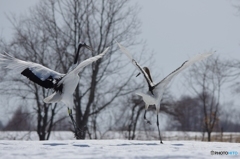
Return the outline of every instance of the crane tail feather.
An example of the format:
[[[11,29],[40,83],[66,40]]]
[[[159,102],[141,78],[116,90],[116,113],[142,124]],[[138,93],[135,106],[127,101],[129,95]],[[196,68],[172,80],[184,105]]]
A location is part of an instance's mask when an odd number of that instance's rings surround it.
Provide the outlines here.
[[[60,94],[55,92],[55,93],[52,94],[44,99],[44,102],[47,103],[55,103],[59,102],[62,98]]]

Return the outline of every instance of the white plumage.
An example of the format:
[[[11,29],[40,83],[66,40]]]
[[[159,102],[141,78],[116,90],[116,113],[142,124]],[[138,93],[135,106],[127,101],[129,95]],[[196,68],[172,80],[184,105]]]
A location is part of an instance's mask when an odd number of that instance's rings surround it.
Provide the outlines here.
[[[174,77],[182,71],[191,65],[212,55],[215,52],[212,52],[212,51],[201,54],[199,54],[191,58],[187,61],[186,61],[178,68],[156,84],[153,83],[149,69],[146,67],[141,67],[132,57],[128,50],[124,47],[118,43],[118,45],[123,53],[129,58],[136,67],[144,76],[148,84],[149,89],[146,93],[138,92],[136,94],[142,97],[144,102],[145,102],[145,110],[144,119],[146,119],[146,110],[148,109],[149,105],[155,105],[156,109],[157,117],[157,126],[158,124],[158,114],[160,110],[160,106],[163,95],[164,92],[167,86]],[[160,129],[159,131],[159,132],[160,142],[161,140],[160,133]],[[158,125],[158,130],[159,128],[159,126]],[[148,123],[150,123],[149,120]]]
[[[27,77],[32,81],[36,83],[45,88],[55,89],[55,92],[46,98],[45,97],[44,102],[49,103],[55,103],[61,101],[69,107],[73,107],[73,94],[76,88],[79,81],[79,75],[78,75],[82,69],[86,66],[99,59],[103,57],[103,55],[107,52],[109,48],[106,48],[103,53],[85,60],[82,62],[75,68],[66,74],[62,74],[52,70],[46,67],[36,63],[24,61],[16,58],[6,53],[4,54],[0,54],[0,65],[7,68],[19,73]]]
[[[45,80],[50,76],[52,76],[54,79],[63,77],[66,74],[62,74],[48,68],[40,64],[39,64],[32,62],[24,61],[16,58],[7,53],[3,53],[5,54],[0,54],[0,64],[1,66],[19,73],[23,72],[24,70],[28,68],[33,73],[42,80],[44,81]]]

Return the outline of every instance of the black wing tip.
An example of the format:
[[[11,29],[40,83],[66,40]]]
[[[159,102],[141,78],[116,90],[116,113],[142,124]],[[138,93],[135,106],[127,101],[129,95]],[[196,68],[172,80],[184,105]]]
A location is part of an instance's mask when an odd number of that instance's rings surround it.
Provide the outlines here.
[[[27,68],[21,72],[22,75],[26,77],[33,82],[45,88],[52,89],[50,88],[54,88],[53,77],[51,75],[45,80],[44,81],[42,80],[37,76],[28,68]]]

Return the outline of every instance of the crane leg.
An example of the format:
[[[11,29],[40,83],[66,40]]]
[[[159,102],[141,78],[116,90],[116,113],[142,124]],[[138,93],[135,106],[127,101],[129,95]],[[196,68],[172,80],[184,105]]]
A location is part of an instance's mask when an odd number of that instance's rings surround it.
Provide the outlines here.
[[[151,125],[151,122],[146,118],[146,114],[147,110],[145,108],[144,119],[147,123]]]
[[[157,115],[157,124],[159,137],[160,143],[163,144],[160,132],[159,124],[158,113]]]
[[[80,128],[78,128],[76,123],[72,115],[72,108],[71,110],[68,106],[68,113],[73,125],[74,129],[74,133],[76,138],[79,139],[80,139],[80,136],[79,135],[81,132]]]

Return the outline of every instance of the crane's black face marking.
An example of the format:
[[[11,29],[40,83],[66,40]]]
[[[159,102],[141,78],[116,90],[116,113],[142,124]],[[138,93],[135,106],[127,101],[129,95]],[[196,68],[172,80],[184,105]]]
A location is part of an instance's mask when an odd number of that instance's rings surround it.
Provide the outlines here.
[[[22,75],[26,77],[30,80],[45,88],[49,88],[47,89],[51,88],[50,89],[54,87],[54,80],[52,76],[50,76],[45,80],[43,81],[37,76],[28,68],[21,72]]]

